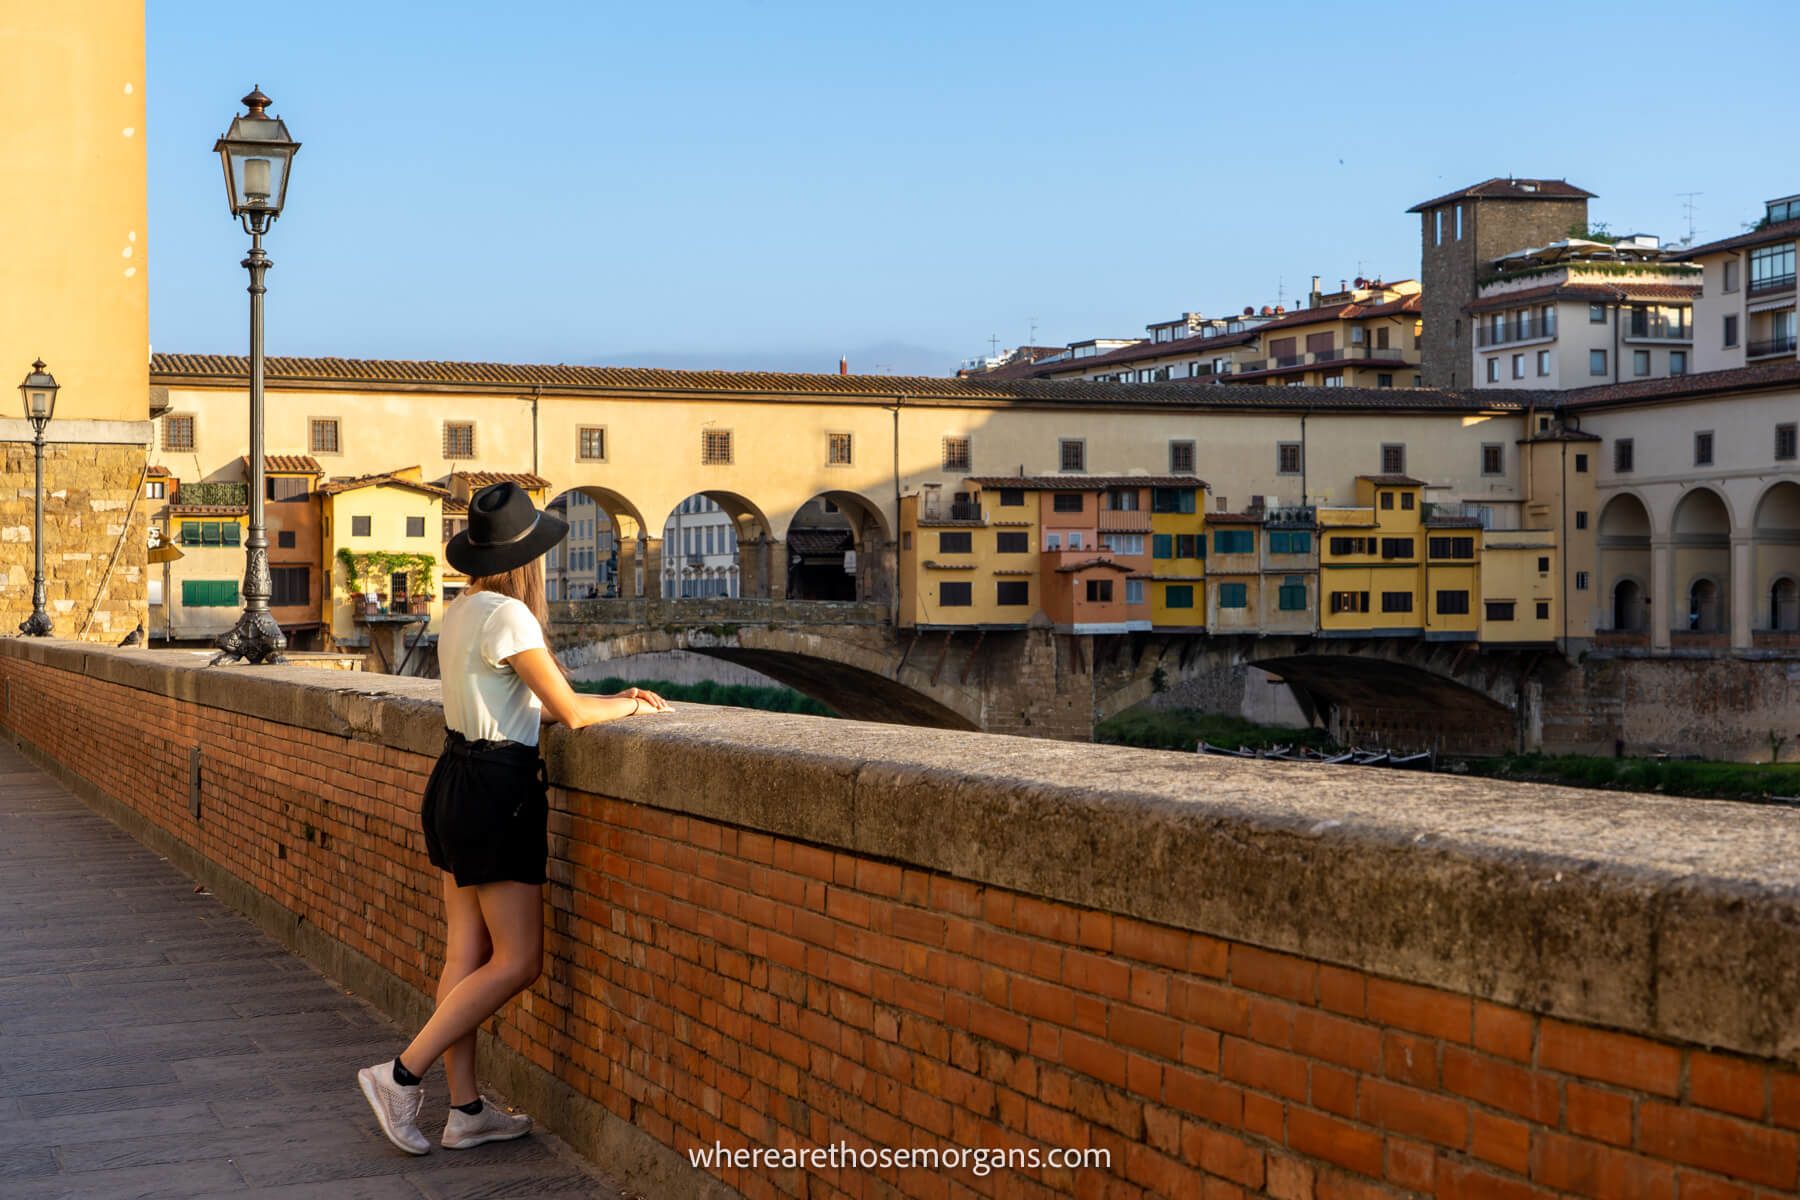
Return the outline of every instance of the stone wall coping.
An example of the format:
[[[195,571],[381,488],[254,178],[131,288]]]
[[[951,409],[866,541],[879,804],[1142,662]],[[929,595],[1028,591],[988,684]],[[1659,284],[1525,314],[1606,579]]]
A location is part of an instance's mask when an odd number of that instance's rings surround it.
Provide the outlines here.
[[[68,418],[52,421],[46,426],[45,439],[47,445],[134,445],[141,448],[149,445],[154,435],[154,427],[149,420],[134,421],[85,418]],[[0,417],[0,442],[33,442],[33,432],[28,420],[15,417]]]
[[[1795,1063],[1800,1052],[1800,809],[1366,769],[1275,763],[678,704],[675,712],[575,731],[549,729],[544,746],[552,781],[564,788],[662,808],[1067,903],[1157,922],[1596,1024]],[[436,681],[294,667],[209,666],[210,654],[7,638],[0,653],[167,697],[434,756],[444,733]]]

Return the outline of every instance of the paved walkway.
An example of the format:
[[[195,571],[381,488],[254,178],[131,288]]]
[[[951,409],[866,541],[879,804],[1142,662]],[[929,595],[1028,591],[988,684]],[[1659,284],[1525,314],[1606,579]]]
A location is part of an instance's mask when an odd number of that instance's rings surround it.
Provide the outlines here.
[[[157,856],[81,803],[5,744],[0,742],[0,1195],[12,1200],[58,1197],[192,1200],[248,1196],[303,1200],[364,1200],[513,1197],[622,1199],[622,1193],[563,1143],[545,1134],[459,1153],[440,1150],[418,1159],[398,1152],[381,1137],[353,1081],[354,1071],[403,1045],[402,1032],[362,1000],[348,995]],[[428,1079],[427,1133],[437,1139],[446,1102],[440,1071]]]

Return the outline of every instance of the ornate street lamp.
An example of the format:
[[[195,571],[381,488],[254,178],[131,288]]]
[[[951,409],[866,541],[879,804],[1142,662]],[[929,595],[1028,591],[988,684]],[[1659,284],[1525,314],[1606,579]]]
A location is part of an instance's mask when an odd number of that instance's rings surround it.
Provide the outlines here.
[[[45,429],[52,418],[59,386],[55,379],[46,369],[46,364],[40,359],[32,363],[32,369],[20,386],[25,414],[33,429],[35,458],[33,612],[18,628],[27,636],[48,636],[52,631],[52,622],[46,610],[46,586],[43,563],[43,462]]]
[[[262,248],[262,237],[282,211],[291,164],[300,144],[292,140],[282,119],[267,115],[270,98],[255,88],[241,100],[248,112],[234,119],[228,132],[214,145],[223,165],[230,209],[252,239],[250,252],[242,264],[250,272],[249,479],[249,521],[243,589],[244,609],[236,625],[217,640],[222,656],[257,663],[280,663],[286,639],[269,611],[271,586],[264,521],[265,464],[264,453],[264,360],[263,305],[265,272],[272,264]]]

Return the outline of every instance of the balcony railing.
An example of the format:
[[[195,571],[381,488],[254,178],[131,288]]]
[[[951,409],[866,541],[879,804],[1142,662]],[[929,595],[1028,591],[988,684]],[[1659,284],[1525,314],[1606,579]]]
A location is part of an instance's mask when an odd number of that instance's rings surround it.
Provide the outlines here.
[[[1791,333],[1776,337],[1748,342],[1746,350],[1748,357],[1753,358],[1795,353],[1797,346],[1796,335]]]
[[[1631,339],[1681,341],[1691,341],[1693,337],[1692,325],[1687,322],[1653,318],[1647,314],[1633,314],[1627,325],[1624,337]]]
[[[1555,315],[1553,311],[1546,314],[1505,321],[1496,326],[1491,322],[1476,325],[1477,346],[1492,346],[1553,337],[1556,333]]]
[[[1752,297],[1762,295],[1791,290],[1795,289],[1796,275],[1792,271],[1782,275],[1750,280],[1748,287],[1748,295]]]
[[[1151,529],[1150,513],[1142,510],[1125,510],[1101,509],[1098,513],[1098,530],[1102,532],[1143,532]]]

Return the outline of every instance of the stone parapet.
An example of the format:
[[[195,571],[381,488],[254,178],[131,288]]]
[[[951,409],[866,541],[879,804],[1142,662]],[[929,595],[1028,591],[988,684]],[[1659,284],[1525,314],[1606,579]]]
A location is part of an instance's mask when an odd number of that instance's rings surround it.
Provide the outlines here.
[[[548,975],[496,1021],[488,1064],[576,1142],[662,1195],[828,1196],[872,1194],[854,1174],[692,1170],[676,1151],[708,1145],[1084,1145],[1109,1151],[1108,1196],[1196,1196],[1212,1182],[1311,1197],[1360,1181],[1369,1196],[1511,1187],[1577,1195],[1601,1171],[1630,1195],[1742,1183],[1792,1190],[1800,1151],[1800,812],[1780,808],[1232,760],[681,705],[678,712],[546,738],[555,801]],[[104,809],[341,978],[403,1017],[422,1015],[440,952],[436,890],[416,824],[417,795],[443,733],[435,682],[298,669],[205,668],[193,655],[16,641],[0,642],[0,717],[11,736]],[[1026,1171],[1010,1195],[1098,1194],[1089,1173]],[[948,1190],[903,1172],[879,1195],[994,1195],[965,1171]]]
[[[60,429],[52,422],[44,455],[44,565],[47,605],[57,636],[116,642],[146,617],[148,513],[163,502],[142,499],[147,423],[79,421]],[[10,632],[30,614],[33,576],[34,452],[26,422],[12,421],[24,440],[5,440],[0,465],[0,623],[0,630]],[[0,435],[9,431],[0,419]]]

